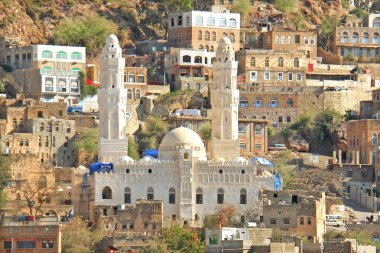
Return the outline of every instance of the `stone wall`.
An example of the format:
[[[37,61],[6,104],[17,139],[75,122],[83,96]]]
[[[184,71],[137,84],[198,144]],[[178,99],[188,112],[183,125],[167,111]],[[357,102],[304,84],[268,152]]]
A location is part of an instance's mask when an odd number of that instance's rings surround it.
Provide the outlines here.
[[[351,185],[350,188],[350,196],[351,200],[352,200],[363,207],[366,208],[372,212],[378,212],[380,209],[380,201],[377,197],[373,196],[374,194],[369,195],[368,193],[364,191],[356,185]]]

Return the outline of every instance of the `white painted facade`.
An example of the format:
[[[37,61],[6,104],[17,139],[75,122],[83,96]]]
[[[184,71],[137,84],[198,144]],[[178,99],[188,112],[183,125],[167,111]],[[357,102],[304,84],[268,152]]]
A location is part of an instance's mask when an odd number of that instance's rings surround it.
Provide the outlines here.
[[[168,21],[168,25],[169,29],[181,27],[204,27],[219,28],[233,30],[240,30],[240,13],[230,13],[226,12],[220,13],[204,11],[196,11],[192,10],[194,11],[190,11],[182,13],[177,13],[169,14]]]
[[[110,162],[120,157],[128,155],[128,140],[126,137],[126,115],[127,91],[124,87],[124,78],[125,58],[122,57],[122,50],[119,45],[118,38],[114,35],[110,35],[107,39],[107,41],[102,53],[99,66],[100,72],[100,87],[97,91],[99,108],[99,138],[98,159],[102,162]]]

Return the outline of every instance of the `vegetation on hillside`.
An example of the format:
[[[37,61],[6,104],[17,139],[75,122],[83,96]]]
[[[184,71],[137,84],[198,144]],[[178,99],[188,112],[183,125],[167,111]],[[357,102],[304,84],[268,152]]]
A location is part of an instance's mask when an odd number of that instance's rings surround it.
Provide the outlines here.
[[[202,95],[199,91],[197,91],[190,89],[192,90],[179,90],[160,95],[154,103],[160,105],[164,106],[170,110],[168,111],[172,111],[175,109],[179,108],[183,109],[190,108],[196,108],[200,109],[205,105],[205,101]]]
[[[4,205],[6,200],[6,196],[4,190],[5,184],[5,180],[11,177],[10,170],[11,160],[10,156],[6,156],[2,155],[0,157],[0,211]]]
[[[128,139],[128,156],[135,160],[138,160],[139,158],[138,146],[135,142],[133,136],[129,136]]]
[[[159,117],[155,116],[150,116],[145,120],[145,124],[141,133],[139,142],[140,150],[153,149],[157,149],[159,144],[165,135],[169,130],[169,124],[165,121]]]

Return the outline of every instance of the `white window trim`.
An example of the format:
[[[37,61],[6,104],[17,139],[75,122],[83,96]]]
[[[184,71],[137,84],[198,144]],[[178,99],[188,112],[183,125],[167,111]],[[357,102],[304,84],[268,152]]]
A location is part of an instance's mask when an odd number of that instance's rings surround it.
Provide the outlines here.
[[[264,80],[270,80],[270,73],[269,71],[265,71],[264,74]],[[268,73],[269,74],[267,79],[266,77],[266,73]]]
[[[257,71],[250,71],[250,81],[257,81]],[[255,79],[252,79],[252,73],[255,73]]]
[[[296,80],[298,81],[302,81],[303,77],[302,77],[302,73],[297,73],[296,76]],[[298,77],[299,75],[301,78],[299,80]]]
[[[284,80],[284,76],[283,72],[278,72],[278,79],[279,81],[283,81]],[[282,79],[280,79],[280,73],[282,77]]]

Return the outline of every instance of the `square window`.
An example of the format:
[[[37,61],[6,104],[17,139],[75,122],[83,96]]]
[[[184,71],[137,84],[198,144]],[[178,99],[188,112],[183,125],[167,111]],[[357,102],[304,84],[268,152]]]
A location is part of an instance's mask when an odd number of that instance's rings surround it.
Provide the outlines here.
[[[300,225],[304,225],[304,217],[300,217]]]
[[[282,72],[278,72],[278,80],[282,81],[283,79],[283,73]]]
[[[288,73],[288,81],[293,81],[293,73]]]
[[[283,221],[284,224],[289,225],[290,223],[290,219],[288,218],[284,218]]]
[[[266,72],[268,71],[264,72],[264,80],[270,80],[270,72]]]
[[[307,217],[307,224],[310,225],[312,224],[312,217]]]
[[[302,81],[302,73],[297,73],[297,81]]]
[[[251,71],[250,74],[250,81],[257,81],[257,72],[255,71]]]
[[[271,225],[275,225],[276,223],[276,219],[270,219],[270,223]]]

